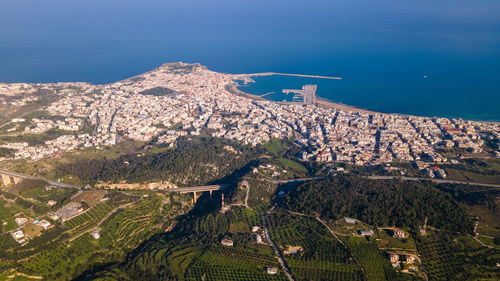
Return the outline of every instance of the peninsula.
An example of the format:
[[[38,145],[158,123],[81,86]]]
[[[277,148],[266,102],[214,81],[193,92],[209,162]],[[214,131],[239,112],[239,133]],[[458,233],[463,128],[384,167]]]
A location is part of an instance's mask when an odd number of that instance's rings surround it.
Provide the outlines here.
[[[270,75],[297,75],[276,73],[241,74],[233,75],[214,72],[198,64],[171,63],[132,78],[105,85],[94,85],[86,83],[0,84],[0,100],[10,112],[0,125],[0,147],[8,152],[0,160],[28,159],[32,161],[56,156],[64,152],[92,147],[115,146],[123,138],[144,142],[153,141],[158,144],[174,144],[179,137],[187,135],[195,136],[205,132],[212,136],[254,146],[265,143],[274,138],[283,139],[294,138],[294,142],[303,149],[299,157],[302,161],[340,162],[358,165],[374,165],[396,161],[414,162],[429,175],[435,175],[430,166],[450,161],[439,151],[456,148],[466,153],[494,157],[499,157],[498,147],[490,147],[485,151],[485,142],[499,137],[500,124],[444,118],[408,116],[379,113],[327,102],[321,99],[316,100],[308,91],[307,104],[274,102],[242,92],[236,88],[236,81],[253,76]],[[44,100],[43,115],[25,117],[26,108],[34,106]],[[35,135],[47,135],[42,143],[29,142],[29,137]],[[57,135],[47,136],[52,130],[57,130]],[[17,136],[14,142],[9,136]]]

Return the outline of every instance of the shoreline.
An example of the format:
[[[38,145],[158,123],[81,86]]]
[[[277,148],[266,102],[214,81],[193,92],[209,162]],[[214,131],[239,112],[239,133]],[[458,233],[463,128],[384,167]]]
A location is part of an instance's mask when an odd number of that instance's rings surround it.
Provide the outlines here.
[[[349,105],[342,104],[333,102],[327,99],[317,96],[316,95],[317,105],[319,107],[321,107],[329,109],[330,108],[341,110],[349,112],[358,112],[366,114],[386,114],[388,113],[379,112]]]
[[[317,103],[316,106],[328,109],[335,109],[344,111],[349,112],[358,112],[366,114],[387,114],[385,113],[379,112],[348,105],[333,102],[322,97],[316,96]],[[248,93],[243,91],[238,88],[242,85],[237,84],[239,83],[235,83],[230,85],[227,90],[232,93],[238,95],[249,98],[255,100],[262,100],[279,103],[283,103],[282,102],[270,100],[271,99],[266,99],[261,96]],[[287,104],[294,104],[292,101]]]
[[[388,115],[409,116],[431,118],[437,117],[438,118],[459,119],[476,122],[479,122],[487,124],[496,124],[500,123],[500,121],[483,120],[479,120],[459,118],[454,117],[432,116],[424,116],[405,113],[383,112],[372,110],[366,109],[359,107],[338,103],[329,100],[320,96],[316,96],[317,101],[316,106],[323,108],[341,110],[347,112],[358,112],[366,114],[377,114],[382,115],[386,114]],[[259,95],[250,94],[239,89],[238,87],[242,86],[235,82],[227,90],[232,93],[241,96],[249,98],[255,100],[267,101],[279,103],[283,104],[283,102],[267,99]],[[295,104],[292,102],[287,102],[287,104]]]
[[[252,77],[271,76],[275,75],[280,76],[305,77],[303,78],[306,78],[325,79],[336,80],[342,80],[342,77],[326,76],[317,75],[297,74],[289,73],[269,72],[263,72],[261,73],[240,74],[233,74],[233,76],[243,79]]]

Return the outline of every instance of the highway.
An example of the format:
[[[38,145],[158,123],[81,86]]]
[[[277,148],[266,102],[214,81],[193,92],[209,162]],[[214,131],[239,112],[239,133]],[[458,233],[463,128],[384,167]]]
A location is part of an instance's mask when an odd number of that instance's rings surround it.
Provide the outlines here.
[[[222,190],[227,186],[225,185],[209,185],[205,186],[185,187],[172,188],[168,189],[159,189],[156,191],[163,192],[168,192],[181,193],[196,192],[213,191]]]
[[[392,180],[415,181],[431,181],[435,183],[444,183],[457,184],[472,185],[489,187],[500,188],[500,184],[494,184],[474,182],[461,181],[446,179],[436,179],[417,177],[409,177],[401,176],[403,177],[385,176],[363,176],[366,178],[372,180]],[[292,183],[296,183],[308,181],[325,179],[327,177],[311,177],[309,178],[300,178],[285,180],[274,180],[273,183],[278,184]]]
[[[308,178],[300,178],[285,180],[274,180],[273,183],[276,184],[277,184],[296,183],[308,181],[317,180],[325,179],[327,177],[312,177]]]
[[[81,187],[65,183],[50,180],[43,178],[32,176],[27,175],[2,169],[0,169],[0,174],[23,179],[27,179],[38,180],[43,181],[51,185],[66,188],[82,189]],[[208,186],[203,186],[183,187],[167,189],[160,189],[156,191],[163,192],[171,192],[180,193],[197,192],[212,191],[223,190],[227,185],[206,185]]]
[[[471,185],[482,186],[500,188],[500,184],[490,184],[486,183],[470,182],[453,180],[441,179],[422,178],[420,177],[409,177],[401,176],[403,177],[383,176],[366,176],[365,178],[373,180],[394,180],[415,181],[431,181],[435,183],[447,183],[458,184]]]
[[[33,176],[31,176],[15,172],[7,171],[9,170],[0,169],[0,174],[23,179],[28,179],[44,181],[51,185],[60,187],[65,188],[69,188],[80,189],[82,188],[74,185],[73,185],[50,180]]]

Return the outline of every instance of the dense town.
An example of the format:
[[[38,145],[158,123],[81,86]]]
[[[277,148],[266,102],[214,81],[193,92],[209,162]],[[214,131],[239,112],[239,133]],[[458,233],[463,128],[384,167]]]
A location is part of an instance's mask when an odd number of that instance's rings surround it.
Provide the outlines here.
[[[188,135],[199,135],[203,129],[213,136],[252,145],[262,144],[273,138],[291,138],[304,151],[297,157],[303,161],[342,162],[357,165],[374,165],[396,161],[412,162],[422,170],[427,169],[429,176],[446,177],[441,170],[430,170],[431,165],[446,163],[449,159],[437,152],[438,148],[459,149],[470,154],[484,154],[485,137],[498,140],[500,133],[500,124],[496,123],[432,117],[421,117],[393,114],[355,112],[295,103],[278,103],[261,99],[253,99],[230,90],[239,76],[214,72],[200,65],[179,63],[164,65],[150,72],[126,80],[104,85],[93,85],[84,83],[30,84],[0,84],[0,103],[21,106],[37,101],[36,92],[43,90],[58,98],[45,108],[50,118],[12,119],[10,132],[21,134],[42,134],[54,129],[65,132],[41,145],[29,145],[28,141],[2,143],[0,147],[16,151],[11,157],[4,157],[0,160],[23,159],[34,161],[54,156],[69,150],[116,145],[123,137],[143,142],[154,140],[158,144],[174,144],[178,137]],[[500,157],[499,147],[488,154],[493,157]]]

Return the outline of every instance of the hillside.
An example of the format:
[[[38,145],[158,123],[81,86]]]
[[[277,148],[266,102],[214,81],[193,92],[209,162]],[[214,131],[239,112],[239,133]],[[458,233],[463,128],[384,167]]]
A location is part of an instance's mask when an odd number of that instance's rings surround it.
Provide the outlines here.
[[[395,181],[375,181],[353,176],[342,176],[327,180],[310,182],[302,185],[288,194],[284,202],[288,209],[309,214],[318,214],[322,217],[332,220],[336,220],[344,216],[353,217],[369,224],[377,226],[386,226],[409,227],[414,231],[424,224],[425,217],[428,217],[428,223],[437,228],[465,233],[470,233],[472,229],[472,223],[463,205],[455,200],[447,193],[438,190],[428,183]]]

